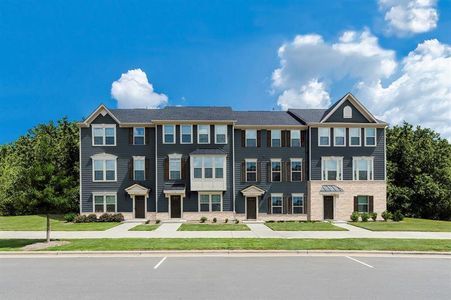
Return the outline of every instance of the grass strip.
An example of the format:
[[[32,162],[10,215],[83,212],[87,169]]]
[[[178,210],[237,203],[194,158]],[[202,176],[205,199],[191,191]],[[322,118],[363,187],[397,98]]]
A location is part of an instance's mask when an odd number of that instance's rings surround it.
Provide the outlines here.
[[[346,229],[339,227],[333,225],[333,224],[326,222],[277,222],[271,223],[273,222],[268,222],[264,224],[274,231],[347,231]]]
[[[140,224],[128,230],[131,231],[153,231],[159,227],[159,225],[155,224]]]
[[[248,231],[250,230],[248,226],[244,224],[197,224],[183,223],[178,230],[179,231]]]
[[[385,221],[367,222],[349,222],[349,224],[359,227],[367,229],[373,231],[408,231],[431,232],[451,232],[451,221],[443,221],[423,219],[409,218],[405,218],[403,221],[397,222],[390,221],[386,222]]]

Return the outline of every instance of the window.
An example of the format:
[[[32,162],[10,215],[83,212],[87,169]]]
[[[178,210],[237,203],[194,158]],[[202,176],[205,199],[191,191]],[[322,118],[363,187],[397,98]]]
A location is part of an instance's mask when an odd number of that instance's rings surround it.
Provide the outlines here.
[[[271,212],[274,214],[281,214],[282,212],[283,199],[283,195],[281,194],[271,194]]]
[[[145,157],[135,157],[133,158],[134,168],[133,166],[134,174],[134,180],[138,181],[142,181],[145,180]]]
[[[99,125],[93,124],[95,125],[92,125],[93,146],[114,146],[117,144],[115,143],[116,137],[115,139],[116,133],[116,125],[112,124],[113,125]]]
[[[361,146],[361,138],[360,140],[361,132],[361,128],[350,128],[349,131],[349,146]]]
[[[334,128],[334,146],[345,146],[345,142],[346,130],[345,128]]]
[[[245,159],[245,164],[246,178],[245,178],[247,182],[256,182],[257,180],[257,160],[255,159],[247,159],[246,161]]]
[[[222,157],[216,157],[214,158],[215,166],[215,178],[223,178],[224,174],[224,158]]]
[[[350,106],[346,106],[345,108],[344,106],[343,113],[343,118],[348,118],[346,119],[352,118],[352,108]]]
[[[318,145],[321,146],[330,146],[330,128],[318,128],[319,136],[318,134],[319,138]]]
[[[358,212],[369,212],[369,197],[367,196],[357,196],[357,206]]]
[[[172,180],[177,180],[181,179],[181,157],[170,157],[169,160],[169,179]]]
[[[291,130],[290,136],[291,140],[291,147],[300,147],[301,145],[301,131],[299,130]]]
[[[342,157],[322,157],[322,180],[342,180],[342,169],[343,161]]]
[[[271,130],[271,147],[281,147],[281,130]]]
[[[227,142],[227,125],[215,125],[215,143],[218,144],[226,144]]]
[[[202,158],[198,157],[194,157],[193,159],[194,167],[194,178],[200,179],[201,177],[202,179]]]
[[[304,195],[302,194],[292,194],[292,213],[295,214],[304,214]]]
[[[214,178],[217,179],[221,179],[224,177],[225,157],[221,156],[192,156],[193,170],[193,177],[196,179],[203,179],[201,178],[210,179]]]
[[[376,128],[365,128],[365,146],[376,146]]]
[[[202,212],[207,212],[222,211],[222,194],[217,193],[219,194],[199,194],[199,211]]]
[[[166,144],[174,144],[175,142],[175,125],[163,125],[163,143]]]
[[[205,178],[213,178],[213,157],[204,157],[204,174]]]
[[[373,180],[373,157],[354,157],[353,160],[353,180]]]
[[[271,181],[274,182],[280,182],[282,178],[281,173],[281,159],[271,159]]]
[[[302,159],[292,159],[290,160],[291,176],[291,181],[302,181]]]
[[[245,142],[246,147],[256,147],[257,145],[257,130],[253,129],[247,129],[245,130],[246,144]]]
[[[116,172],[117,168],[116,161],[117,157],[113,155],[99,154],[100,155],[95,155],[91,157],[93,162],[93,182],[99,182],[116,181]]]
[[[210,142],[210,125],[198,125],[198,143],[201,144],[209,144]]]
[[[192,142],[192,125],[180,125],[181,136],[180,137],[180,143],[183,144],[191,144]]]
[[[116,195],[114,194],[95,194],[93,195],[94,199],[94,212],[97,212],[101,213],[105,212],[109,212],[113,213],[116,212]]]
[[[134,127],[133,130],[133,141],[134,145],[144,145],[145,143],[145,128],[141,127]]]

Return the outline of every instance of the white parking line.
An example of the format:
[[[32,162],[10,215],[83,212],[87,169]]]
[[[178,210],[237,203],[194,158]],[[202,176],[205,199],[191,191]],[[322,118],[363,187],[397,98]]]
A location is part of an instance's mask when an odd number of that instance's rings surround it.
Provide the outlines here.
[[[348,256],[344,256],[347,258],[354,261],[364,265],[370,268],[374,268],[374,267],[361,261]]]
[[[154,269],[156,269],[168,258],[166,257],[165,257],[159,261],[154,267]]]

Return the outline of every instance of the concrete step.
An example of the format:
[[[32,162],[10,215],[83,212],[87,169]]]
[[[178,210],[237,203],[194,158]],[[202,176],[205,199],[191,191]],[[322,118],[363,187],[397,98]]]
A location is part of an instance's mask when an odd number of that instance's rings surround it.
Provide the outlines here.
[[[243,220],[242,223],[245,224],[264,224],[265,222],[266,221],[256,220]]]
[[[168,219],[166,220],[162,220],[161,223],[163,224],[167,224],[176,223],[174,224],[181,223],[185,223],[188,221],[181,219]]]
[[[122,223],[138,223],[143,224],[147,222],[149,220],[145,219],[128,219],[130,220],[126,220]]]

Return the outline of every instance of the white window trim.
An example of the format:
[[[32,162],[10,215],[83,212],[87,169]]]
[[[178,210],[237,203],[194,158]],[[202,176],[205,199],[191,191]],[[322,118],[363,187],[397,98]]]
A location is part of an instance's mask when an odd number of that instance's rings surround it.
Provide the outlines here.
[[[331,141],[331,128],[329,127],[318,127],[318,147],[330,147]],[[320,140],[321,136],[320,133],[320,129],[322,128],[327,128],[328,130],[328,144],[326,145],[321,145]]]
[[[102,154],[98,154],[91,156],[92,166],[92,182],[117,182],[117,156],[109,154],[103,153]],[[114,160],[115,162],[115,179],[113,180],[106,180],[106,160]],[[95,169],[94,165],[96,160],[101,161],[103,161],[103,176],[104,180],[95,180]]]
[[[343,172],[343,157],[331,156],[323,156],[325,157],[321,157],[321,175],[322,181],[330,181],[328,180],[335,181],[342,181],[344,176]],[[327,171],[325,162],[328,160],[336,160],[338,161],[337,168],[337,176],[339,177],[339,179],[332,179],[324,178],[325,175],[327,178]],[[341,170],[341,174],[339,174],[339,170]],[[340,164],[342,166],[339,168]],[[338,176],[338,175],[342,175],[340,176]]]
[[[294,214],[306,214],[305,209],[305,200],[304,193],[292,193],[291,196],[291,206],[292,210],[291,213]],[[293,198],[296,197],[302,197],[303,201],[302,204],[304,205],[300,206],[295,206],[298,207],[302,207],[302,213],[294,213],[294,207],[295,207],[293,203]]]
[[[109,147],[116,146],[117,142],[117,135],[116,124],[91,124],[91,130],[92,142],[92,146],[97,147],[101,146],[102,147]],[[102,128],[103,130],[103,143],[100,145],[95,145],[94,140],[94,129],[96,128]],[[108,145],[105,143],[106,139],[105,128],[114,128],[114,144],[110,145]]]
[[[290,158],[290,163],[289,169],[290,173],[290,182],[301,182],[304,180],[302,180],[304,176],[303,171],[303,159],[301,158]],[[293,179],[292,173],[293,175],[292,164],[291,164],[292,162],[296,162],[299,161],[301,162],[301,172],[300,170],[301,176],[301,181],[293,181],[292,177]],[[300,171],[296,171],[294,172],[298,172]]]
[[[139,146],[146,145],[146,128],[144,127],[133,127],[133,145],[137,145]],[[142,144],[136,144],[135,141],[135,137],[142,137],[140,136],[135,136],[135,130],[136,128],[140,128],[144,129],[144,134],[142,135],[144,143]]]
[[[255,131],[255,144],[256,146],[254,147],[257,147],[258,139],[258,130],[256,129],[245,129],[245,147],[249,147],[247,143],[248,138],[247,137],[247,133],[250,131]]]
[[[272,129],[274,130],[270,130],[271,134],[271,147],[273,147],[277,148],[282,147],[282,130],[280,129]],[[279,145],[278,147],[277,145],[277,147],[273,145],[273,139],[274,141],[273,134],[274,131],[278,131],[280,132]],[[291,144],[291,141],[290,142]]]
[[[147,180],[146,175],[146,165],[145,156],[133,156],[133,180],[136,180],[135,173],[136,169],[135,162],[138,161],[143,161],[144,169],[144,180]]]
[[[193,144],[193,125],[191,124],[182,124],[179,126],[180,130],[180,144]],[[190,142],[183,142],[182,139],[183,134],[182,127],[184,126],[189,126],[190,128]]]
[[[282,168],[283,168],[282,164],[282,160],[278,158],[276,159],[270,159],[270,164],[271,182],[282,182],[282,173],[283,175]],[[280,180],[278,181],[274,181],[273,178],[273,172],[276,173],[278,172],[277,171],[273,171],[272,164],[274,162],[279,162],[280,164],[280,171],[278,173],[280,173]]]
[[[366,127],[364,130],[364,143],[365,147],[376,147],[377,145],[377,128],[373,127]],[[367,142],[367,130],[370,129],[374,129],[375,134],[374,137],[375,144],[373,145],[368,145]]]
[[[343,108],[343,118],[346,119],[351,119],[352,117],[353,112],[351,107],[348,105]]]
[[[163,144],[175,144],[176,142],[176,125],[170,124],[164,124],[163,126],[162,124],[162,129],[163,133],[162,140]],[[165,137],[166,134],[165,129],[166,126],[172,126],[173,128],[173,142],[166,142]]]
[[[256,159],[245,159],[245,182],[258,182],[258,175],[257,175],[259,170],[258,169],[258,160]],[[248,171],[247,170],[247,163],[249,162],[255,162],[256,166],[256,172],[255,170],[256,180],[254,181],[248,181],[247,178]],[[251,172],[249,173],[253,173],[255,172]]]
[[[227,144],[228,142],[228,126],[226,125],[214,125],[215,139],[215,144]],[[217,141],[217,128],[218,126],[223,127],[225,127],[226,131],[225,132],[225,142],[221,143]]]
[[[334,128],[334,147],[346,147],[346,128],[342,127],[338,127]],[[343,129],[344,131],[343,139],[344,143],[345,144],[341,145],[336,144],[336,139],[337,135],[336,133],[338,129]]]
[[[114,196],[115,198],[115,213],[117,213],[117,193],[111,192],[93,192],[92,195],[92,212],[95,213],[95,196],[102,196],[103,198],[103,213],[106,213],[106,196]]]
[[[182,177],[182,161],[181,163],[182,154],[169,154],[168,156],[169,160],[168,169],[169,175],[169,180],[180,180]],[[180,168],[179,170],[180,174],[180,178],[171,178],[171,159],[174,160],[178,160],[180,163]]]
[[[193,181],[203,181],[218,180],[222,180],[226,178],[226,168],[227,162],[226,155],[193,155],[191,156],[192,160],[189,164],[193,167],[190,167],[191,179]],[[197,159],[195,158],[200,158],[202,163],[201,164],[201,171],[202,175],[201,178],[195,178],[194,175],[194,159]],[[205,158],[212,158],[212,177],[210,178],[206,178],[205,175]],[[223,162],[222,166],[223,172],[223,177],[221,178],[217,178],[216,175],[216,170],[215,172],[216,167],[215,160],[217,158],[223,158]]]
[[[362,128],[355,128],[358,129],[359,134],[358,138],[359,136],[359,144],[357,145],[352,145],[351,140],[352,136],[351,133],[351,129],[352,129],[354,128],[349,128],[349,132],[348,141],[349,147],[361,147],[361,137],[362,133],[361,135]]]
[[[292,143],[293,139],[293,132],[299,132],[299,147],[303,146],[301,145],[301,141],[302,131],[300,130],[295,129],[297,130],[290,130],[290,147],[294,147]]]
[[[271,214],[274,214],[273,209],[275,207],[280,207],[281,209],[281,213],[279,214],[283,214],[283,193],[271,193],[270,198],[271,196]],[[282,201],[282,202],[281,206],[273,206],[272,198],[274,197],[281,197]],[[276,213],[276,215],[278,214],[280,213]]]
[[[200,202],[201,195],[208,195],[209,199],[209,208],[208,212],[222,212],[223,210],[223,197],[222,193],[208,192],[199,192],[198,195],[198,212],[205,213],[208,211],[201,211],[200,207],[201,203]],[[219,195],[221,200],[220,207],[220,211],[213,211],[212,208],[212,195]]]
[[[374,157],[360,156],[362,157],[353,157],[352,166],[353,180],[356,181],[373,181],[374,179]],[[359,169],[355,169],[359,166],[358,165],[356,162],[358,160],[366,160],[367,162],[367,167],[369,167],[372,169],[368,169],[368,175],[369,175],[367,180],[361,180],[357,177],[359,177]]]
[[[367,201],[367,210],[366,212],[368,213],[370,209],[370,196],[366,195],[359,195],[355,196],[357,197],[357,210],[359,213],[358,207],[359,205],[358,201],[358,197],[366,197]],[[360,213],[362,213],[361,211]]]
[[[210,144],[211,138],[210,139],[211,133],[211,125],[207,124],[198,124],[197,127],[197,143],[200,144]],[[208,128],[208,141],[206,142],[200,142],[200,138],[199,140],[200,134],[200,126],[207,126]]]

